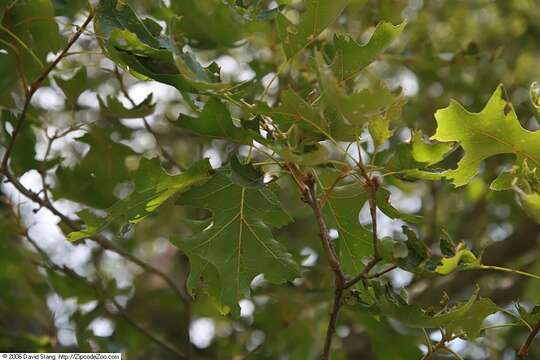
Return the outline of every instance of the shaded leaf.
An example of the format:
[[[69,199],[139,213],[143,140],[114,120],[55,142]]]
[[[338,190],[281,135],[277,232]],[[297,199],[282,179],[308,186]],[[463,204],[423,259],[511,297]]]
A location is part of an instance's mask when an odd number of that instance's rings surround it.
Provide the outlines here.
[[[154,112],[156,103],[152,104],[152,94],[149,94],[141,103],[137,104],[129,109],[124,106],[116,97],[112,96],[108,96],[105,102],[99,95],[97,96],[100,107],[100,111],[102,115],[113,118],[127,119],[136,118],[142,118],[150,115]]]
[[[378,301],[378,305],[384,314],[393,318],[408,326],[416,328],[446,328],[450,333],[458,335],[464,335],[471,339],[478,337],[483,320],[489,315],[498,311],[499,309],[491,300],[484,298],[479,298],[479,288],[476,288],[474,292],[468,301],[443,310],[434,315],[427,312],[418,306],[407,304],[403,299],[399,298],[388,289],[385,290],[376,286],[376,290]]]
[[[236,309],[238,300],[249,295],[249,285],[256,275],[263,273],[268,281],[275,283],[281,283],[296,276],[299,270],[291,255],[287,253],[283,245],[274,239],[271,232],[271,227],[280,227],[293,220],[282,208],[276,196],[269,188],[249,189],[237,185],[230,180],[230,170],[220,168],[208,182],[183,194],[179,200],[180,204],[193,206],[210,210],[213,215],[213,222],[211,226],[189,237],[173,239],[173,243],[188,255],[192,263],[192,270],[189,281],[190,287],[194,287],[200,277],[212,279],[210,291],[223,304]]]
[[[372,255],[373,250],[372,239],[372,232],[360,224],[359,219],[360,210],[367,200],[367,194],[363,188],[356,183],[337,187],[332,191],[325,204],[323,211],[327,223],[330,228],[335,228],[338,233],[338,237],[335,241],[336,249],[344,270],[348,274],[353,276],[361,272],[364,267],[362,260],[365,257]]]
[[[57,172],[58,185],[52,190],[56,196],[66,198],[97,208],[106,209],[118,200],[113,194],[116,185],[130,179],[130,175],[125,163],[126,156],[137,155],[128,147],[110,140],[110,134],[104,130],[94,127],[92,131],[77,140],[90,146],[90,149],[83,159],[72,168],[60,167]]]
[[[87,72],[85,67],[80,67],[69,79],[64,79],[58,75],[53,77],[57,85],[61,89],[65,96],[68,104],[71,109],[75,108],[77,104],[77,101],[82,92],[86,90],[88,86],[87,81]]]
[[[34,134],[33,127],[30,122],[24,122],[17,136],[17,140],[10,156],[10,166],[16,175],[21,175],[27,171],[34,168],[41,169],[40,162],[36,158],[36,153],[35,149],[36,145],[36,135]],[[6,148],[11,141],[12,136],[8,133],[7,123],[11,128],[11,132],[15,128],[19,120],[14,114],[7,110],[2,110],[0,114],[0,124],[2,127],[2,135],[4,135],[4,141]]]
[[[89,216],[88,212],[83,213],[82,220],[86,222],[86,229],[79,231],[70,233],[67,238],[71,241],[76,241],[91,236],[104,229],[109,225],[113,223],[127,223],[136,224],[155,211],[168,199],[209,178],[211,167],[207,159],[200,161],[184,172],[180,175],[172,176],[166,173],[161,167],[158,159],[148,160],[142,158],[139,168],[134,175],[134,183],[135,187],[133,191],[130,195],[114,204],[113,206],[106,210],[108,214],[105,218],[100,219],[94,216]]]
[[[381,22],[376,27],[373,34],[368,42],[362,46],[353,39],[347,35],[336,35],[334,39],[334,44],[336,56],[333,63],[333,68],[337,78],[340,81],[348,79],[353,76],[376,59],[378,55],[384,51],[401,33],[406,23],[395,26],[387,22]]]
[[[238,143],[247,144],[251,143],[251,138],[245,129],[235,126],[228,109],[218,98],[211,97],[206,103],[198,118],[194,118],[183,114],[179,114],[179,119],[172,124],[185,129],[188,129],[200,135],[216,138],[224,138]]]
[[[305,3],[306,10],[301,16],[298,24],[296,25],[289,21],[283,14],[279,14],[276,19],[276,28],[287,58],[291,58],[310,43],[315,40],[322,31],[334,22],[341,13],[347,4],[348,0],[336,0],[332,1],[320,0],[306,0]]]

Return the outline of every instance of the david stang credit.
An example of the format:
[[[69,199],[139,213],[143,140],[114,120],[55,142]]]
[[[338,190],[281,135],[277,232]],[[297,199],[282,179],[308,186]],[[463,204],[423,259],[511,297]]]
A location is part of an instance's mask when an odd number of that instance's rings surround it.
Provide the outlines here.
[[[6,353],[0,355],[0,360],[121,360],[121,353],[47,353],[15,353],[5,354]]]

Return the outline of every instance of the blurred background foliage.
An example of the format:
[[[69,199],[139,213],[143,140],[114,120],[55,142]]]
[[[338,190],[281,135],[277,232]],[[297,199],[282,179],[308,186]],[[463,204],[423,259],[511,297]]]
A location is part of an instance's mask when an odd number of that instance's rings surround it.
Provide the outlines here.
[[[333,279],[323,258],[316,227],[289,179],[278,180],[283,191],[281,199],[296,221],[274,233],[302,265],[302,278],[280,287],[255,279],[251,297],[240,301],[241,312],[223,315],[213,298],[199,294],[191,306],[184,305],[161,278],[89,240],[70,244],[64,234],[70,232],[54,214],[29,200],[7,182],[0,186],[0,351],[122,351],[131,359],[172,359],[178,357],[146,333],[191,353],[194,359],[311,359],[317,356],[326,330]],[[27,116],[29,126],[22,131],[10,166],[26,187],[47,196],[72,219],[85,206],[103,210],[133,190],[130,181],[141,157],[160,157],[162,166],[172,174],[208,156],[214,168],[228,161],[229,153],[238,146],[222,140],[212,140],[176,126],[179,113],[192,114],[206,99],[157,82],[137,78],[125,72],[104,56],[92,23],[32,99]],[[403,102],[391,120],[392,144],[408,141],[414,128],[432,136],[436,127],[433,113],[455,99],[472,111],[480,111],[498,84],[503,83],[524,128],[538,131],[538,112],[529,96],[530,83],[539,79],[540,3],[532,0],[350,0],[343,14],[309,46],[323,50],[334,33],[346,33],[363,44],[380,21],[407,24],[399,38],[349,85],[354,88],[381,84],[401,94]],[[286,60],[273,20],[278,10],[294,21],[304,9],[301,0],[127,0],[152,32],[167,34],[173,16],[183,17],[176,31],[184,33],[185,44],[202,64],[219,64],[221,80],[244,83],[242,96],[251,103],[268,87],[269,102],[278,102],[283,90],[290,88],[309,98],[316,78],[307,52],[299,54],[280,74],[276,82],[268,83]],[[437,242],[443,228],[483,257],[483,262],[540,273],[539,225],[523,213],[511,192],[488,192],[489,183],[513,160],[508,156],[496,156],[484,162],[479,175],[466,186],[457,189],[447,182],[407,182],[395,179],[384,185],[391,190],[390,201],[402,212],[425,216],[419,230],[430,244]],[[88,14],[89,4],[81,0],[0,0],[0,103],[2,107],[0,152],[4,151],[22,103],[24,82],[29,83],[66,43]],[[201,211],[170,202],[135,227],[112,223],[103,236],[165,273],[182,289],[189,269],[188,260],[167,241],[174,236],[187,236],[195,224],[183,219],[206,217]],[[406,292],[410,300],[427,306],[437,304],[444,291],[453,299],[467,299],[475,283],[500,306],[515,312],[514,300],[530,305],[539,303],[540,283],[524,278],[492,272],[459,272],[443,278],[421,279],[399,269],[387,275],[396,291]],[[399,323],[345,308],[341,317],[333,359],[419,359],[425,336],[419,331],[402,328]],[[527,334],[523,328],[507,327],[486,332],[475,343],[457,339],[450,346],[465,359],[512,359]],[[381,215],[381,235],[399,233],[402,222]],[[540,358],[540,341],[530,347],[530,359]],[[490,324],[501,323],[503,314],[488,318]],[[446,161],[454,164],[461,155],[458,150]],[[363,210],[360,221],[369,215]]]

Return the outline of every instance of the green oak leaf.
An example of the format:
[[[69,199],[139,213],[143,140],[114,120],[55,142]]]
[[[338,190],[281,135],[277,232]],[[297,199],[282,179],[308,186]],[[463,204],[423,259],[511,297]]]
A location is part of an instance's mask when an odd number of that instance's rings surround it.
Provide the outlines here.
[[[522,320],[523,319],[528,325],[533,326],[539,322],[540,322],[540,305],[536,305],[529,311],[524,307],[520,304],[518,303],[516,306],[519,314]]]
[[[90,150],[79,163],[72,167],[60,167],[57,171],[57,186],[52,190],[56,197],[65,198],[82,203],[95,208],[105,209],[111,206],[118,200],[113,194],[116,186],[120,183],[130,179],[130,174],[125,162],[126,157],[136,154],[128,146],[111,141],[109,132],[94,126],[93,130],[77,140],[90,146]]]
[[[420,130],[415,130],[412,135],[411,144],[411,149],[412,157],[417,161],[421,163],[427,164],[427,166],[433,165],[442,161],[445,157],[453,148],[453,143],[430,143],[425,141],[422,134]]]
[[[231,180],[236,184],[245,188],[260,188],[265,186],[264,178],[264,174],[257,169],[250,163],[246,164],[241,163],[237,156],[233,156],[230,161],[231,175]]]
[[[391,238],[385,238],[381,240],[381,251],[382,255],[385,260],[398,266],[403,269],[413,273],[424,275],[432,274],[444,276],[456,271],[482,267],[479,258],[471,251],[465,247],[463,243],[456,245],[452,241],[447,234],[441,238],[439,245],[442,255],[442,257],[433,253],[421,239],[419,239],[415,232],[403,225],[404,234],[407,236],[407,241],[403,242],[395,240]]]
[[[461,268],[470,266],[474,267],[480,265],[480,261],[479,260],[474,253],[467,249],[458,249],[454,255],[449,257],[445,257],[440,260],[440,264],[435,268],[435,272],[441,275],[446,275],[452,272],[461,267]]]
[[[394,107],[400,108],[399,97],[395,95],[383,86],[382,83],[376,83],[372,86],[346,95],[343,85],[339,83],[330,69],[325,65],[319,52],[315,57],[317,65],[319,80],[324,109],[325,116],[331,128],[331,133],[336,140],[349,141],[355,141],[362,132],[362,128],[366,123],[370,122],[371,129],[375,135],[376,139],[380,141],[390,134],[386,123],[386,132],[384,122],[389,122],[392,118],[389,116],[382,117],[381,114],[390,115],[390,109]]]
[[[237,46],[238,42],[242,40],[242,36],[246,27],[247,19],[231,10],[229,5],[224,1],[218,0],[205,1],[197,0],[183,0],[181,1],[171,1],[170,7],[170,11],[164,12],[164,20],[169,22],[176,16],[181,16],[182,20],[175,27],[175,34],[184,34],[187,42],[191,47],[199,49],[223,49]]]
[[[172,49],[174,61],[179,72],[182,75],[193,83],[195,88],[204,88],[215,89],[226,88],[231,85],[220,83],[220,70],[218,65],[214,62],[205,68],[199,64],[195,58],[189,53],[182,50],[184,44],[183,41],[177,39],[179,33],[181,35],[181,17],[173,17],[170,23],[170,36],[172,40]]]
[[[95,31],[98,36],[97,39],[101,42],[102,47],[106,48],[106,42],[110,37],[113,31],[118,29],[123,30],[128,30],[133,33],[145,44],[154,48],[159,48],[163,40],[156,37],[153,34],[139,18],[130,6],[126,4],[120,4],[120,1],[114,0],[101,0],[96,8],[96,14],[94,22]]]
[[[481,162],[490,157],[500,154],[515,154],[519,162],[525,159],[531,162],[536,167],[540,167],[540,131],[529,131],[521,127],[512,105],[505,98],[503,88],[501,84],[495,91],[482,111],[478,113],[472,113],[463,108],[459,103],[452,101],[449,107],[437,111],[435,115],[438,125],[437,130],[432,139],[444,142],[458,142],[463,149],[465,154],[458,164],[458,168],[445,172],[445,177],[451,180],[455,186],[465,185],[477,172]]]
[[[31,123],[25,122],[21,128],[10,158],[10,166],[15,174],[19,176],[31,169],[40,168],[40,162],[36,158],[36,153],[35,149],[36,145],[36,136]],[[2,110],[0,113],[0,144],[7,146],[8,141],[11,141],[11,137],[7,130],[7,123],[13,129],[18,122],[18,118],[11,112],[7,110]]]
[[[145,79],[152,79],[175,87],[179,90],[192,92],[223,89],[229,87],[230,85],[219,82],[219,68],[214,64],[205,69],[188,53],[183,52],[176,41],[172,42],[165,38],[155,36],[155,29],[150,29],[146,26],[144,21],[140,20],[129,5],[116,6],[117,2],[113,0],[102,0],[96,11],[95,29],[101,46],[112,60],[126,68],[136,76]],[[170,26],[171,36],[174,41],[179,35],[175,30],[180,22],[178,18],[172,17]]]
[[[16,1],[11,3],[8,11],[5,12],[2,21],[11,34],[4,30],[0,30],[0,39],[12,44],[17,49],[17,53],[24,56],[17,56],[23,63],[19,65],[28,65],[32,67],[45,62],[49,52],[56,52],[62,47],[65,42],[65,38],[59,33],[58,25],[54,19],[55,15],[55,9],[51,0],[35,0],[31,1]],[[12,47],[6,47],[6,50],[11,51]],[[6,43],[1,42],[3,47]],[[13,36],[17,37],[16,42]]]
[[[407,222],[414,223],[420,223],[423,217],[418,215],[412,214],[408,214],[401,212],[394,207],[390,202],[390,191],[385,188],[380,187],[376,195],[377,206],[384,214],[393,219],[401,219]]]
[[[306,132],[312,135],[321,136],[324,134],[328,134],[329,126],[326,120],[321,115],[319,109],[313,106],[305,100],[297,93],[291,89],[286,89],[281,94],[279,106],[271,108],[260,102],[256,109],[257,113],[272,117],[272,120],[279,125],[281,131],[287,131],[294,125],[302,129]]]
[[[373,254],[373,238],[370,225],[366,227],[361,224],[359,218],[360,211],[368,203],[368,196],[364,188],[358,184],[353,183],[334,187],[329,196],[324,200],[323,207],[323,214],[329,228],[337,230],[338,236],[335,242],[336,251],[342,263],[343,269],[347,274],[353,276],[359,273],[364,267],[362,259]],[[381,187],[378,192],[378,196],[376,200],[378,208],[386,215],[394,219],[400,218],[406,221],[418,222],[418,218],[413,215],[403,214],[393,207],[388,200],[389,194],[388,190]],[[335,174],[329,177],[328,174],[321,173],[322,177],[321,180],[327,189],[329,187]]]
[[[251,144],[251,137],[246,129],[235,126],[229,111],[225,104],[215,97],[211,97],[206,103],[198,118],[191,117],[180,113],[178,120],[171,122],[177,126],[192,131],[197,134],[213,138],[220,138],[228,139],[232,141],[244,144]]]
[[[472,340],[480,336],[483,322],[486,317],[499,311],[499,307],[489,298],[478,298],[474,304],[470,307],[468,311],[461,315],[459,322],[454,322],[447,327],[448,331],[457,334],[463,334],[467,339]]]
[[[502,172],[490,185],[490,189],[495,191],[514,190],[518,196],[520,201],[520,204],[527,214],[537,222],[540,223],[540,169],[530,164],[530,161],[523,159],[519,165],[514,165],[511,170]]]
[[[407,179],[439,180],[443,179],[444,173],[437,169],[430,169],[427,164],[417,161],[412,154],[412,144],[408,143],[399,143],[386,150],[384,150],[378,153],[376,159],[376,165],[384,166],[387,171],[403,177]]]
[[[336,35],[334,40],[335,58],[332,65],[337,78],[340,81],[347,80],[353,76],[376,59],[378,55],[384,51],[401,33],[406,23],[395,26],[387,22],[380,22],[377,26],[369,41],[363,46],[358,43],[347,35]]]
[[[377,149],[385,143],[393,134],[394,130],[390,129],[390,119],[385,116],[377,116],[369,121],[368,128],[374,143],[375,149]]]
[[[268,146],[278,154],[282,160],[295,163],[304,166],[312,166],[327,163],[329,156],[328,149],[323,145],[319,143],[311,144],[303,144],[294,148],[282,144],[278,141],[275,141],[274,143]]]
[[[71,241],[76,241],[86,237],[90,237],[106,228],[109,224],[122,222],[136,224],[155,211],[168,199],[209,178],[211,167],[207,159],[198,162],[180,175],[172,176],[166,173],[161,167],[158,159],[147,160],[143,158],[134,176],[134,191],[125,198],[116,202],[113,206],[106,210],[108,214],[105,218],[98,218],[94,216],[89,216],[89,212],[84,212],[81,217],[87,226],[84,230],[70,233],[67,238]]]
[[[100,113],[105,116],[113,118],[127,119],[138,118],[142,118],[150,115],[154,112],[156,103],[152,103],[153,94],[149,94],[141,103],[137,104],[131,108],[127,108],[114,96],[108,96],[105,101],[101,96],[97,95],[97,97],[100,107]]]
[[[88,81],[87,72],[85,67],[80,67],[69,79],[64,79],[59,76],[53,76],[54,79],[59,88],[60,88],[66,97],[68,106],[73,110],[77,105],[77,101],[80,95],[86,90],[88,85]]]
[[[211,210],[213,217],[212,225],[190,237],[172,239],[173,243],[191,259],[192,269],[189,281],[190,288],[195,288],[199,279],[203,278],[210,288],[209,290],[223,305],[237,309],[237,301],[249,295],[249,286],[255,276],[262,273],[269,282],[282,283],[297,276],[299,268],[284,246],[273,238],[271,227],[278,228],[290,223],[292,219],[283,209],[276,196],[269,186],[255,189],[240,186],[231,181],[229,168],[218,169],[209,181],[198,187],[189,190],[180,197],[178,203]]]
[[[455,305],[445,309],[433,315],[416,305],[407,304],[405,300],[399,297],[390,290],[377,286],[375,290],[378,300],[377,305],[382,311],[382,313],[397,320],[410,327],[417,328],[446,328],[448,333],[468,337],[466,338],[473,339],[479,336],[480,330],[484,319],[489,315],[499,311],[499,307],[493,303],[490,299],[479,297],[479,288],[477,287],[472,295],[467,302]]]
[[[304,12],[301,16],[298,24],[293,24],[286,16],[281,13],[276,17],[276,22],[277,34],[281,41],[285,53],[288,58],[294,57],[299,51],[306,47],[317,38],[319,34],[336,20],[347,4],[349,0],[335,0],[331,1],[323,0],[306,0],[304,3],[306,8]]]
[[[344,272],[352,276],[361,272],[364,267],[362,259],[372,254],[373,248],[372,232],[360,224],[359,219],[360,210],[367,200],[367,194],[363,188],[357,184],[349,184],[334,188],[324,205],[323,212],[326,221],[329,228],[335,228],[338,233],[338,237],[335,241],[336,250],[341,262]]]
[[[366,311],[357,311],[351,314],[357,323],[361,323],[368,335],[376,359],[397,360],[404,360],[417,359],[421,358],[422,352],[416,344],[416,335],[413,333],[403,333],[397,330],[395,326],[387,319],[373,317]],[[388,339],[392,339],[392,346],[389,346]]]
[[[19,79],[19,75],[12,70],[17,66],[17,62],[16,58],[8,53],[4,53],[0,52],[0,105],[10,107],[13,105],[13,100],[10,95],[13,88]]]
[[[521,204],[523,208],[530,217],[538,223],[540,223],[540,193],[531,193],[529,194],[525,193],[520,194]]]

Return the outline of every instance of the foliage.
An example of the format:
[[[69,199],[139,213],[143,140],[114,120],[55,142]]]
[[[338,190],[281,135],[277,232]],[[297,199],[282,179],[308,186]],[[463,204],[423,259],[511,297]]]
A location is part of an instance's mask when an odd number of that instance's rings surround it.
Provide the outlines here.
[[[0,351],[46,351],[123,352],[126,358],[223,359],[437,359],[447,354],[463,359],[540,357],[540,345],[535,338],[540,329],[538,237],[540,226],[540,132],[537,120],[540,94],[537,47],[539,6],[527,0],[457,2],[397,0],[218,0],[124,1],[0,0],[0,316]]]

